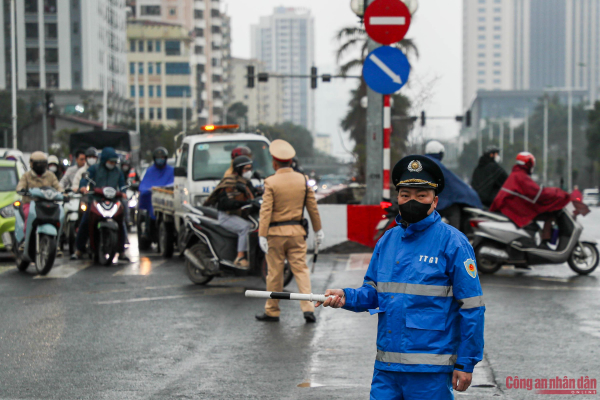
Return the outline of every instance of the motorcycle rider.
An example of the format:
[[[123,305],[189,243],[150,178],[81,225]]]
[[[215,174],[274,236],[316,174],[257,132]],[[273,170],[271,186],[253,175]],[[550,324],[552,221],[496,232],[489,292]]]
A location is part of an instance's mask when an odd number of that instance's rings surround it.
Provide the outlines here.
[[[162,147],[157,147],[153,153],[153,159],[154,163],[147,170],[139,186],[139,199],[138,208],[141,210],[147,210],[152,222],[156,219],[153,211],[152,202],[152,187],[165,186],[173,185],[174,181],[174,168],[167,164],[168,152],[166,148]]]
[[[30,170],[23,174],[16,188],[16,192],[27,191],[33,188],[51,187],[58,191],[62,191],[63,189],[60,184],[54,173],[48,170],[48,159],[44,152],[36,151],[31,154],[30,161]],[[27,219],[29,214],[30,206],[32,199],[28,196],[23,196],[21,201],[24,218],[25,228],[27,225]]]
[[[60,181],[61,186],[66,189],[71,189],[72,185],[72,181],[79,168],[83,167],[86,162],[85,150],[81,149],[76,149],[74,156],[74,161],[73,165],[68,168]]]
[[[59,182],[62,177],[62,175],[59,160],[57,156],[53,155],[52,155],[48,157],[48,170],[53,173],[54,173],[57,178]]]
[[[542,234],[542,248],[551,237],[551,222],[554,217],[550,213],[561,210],[571,201],[569,193],[557,188],[544,188],[539,186],[531,177],[536,161],[534,155],[528,152],[520,152],[516,158],[516,163],[507,179],[498,193],[489,210],[500,212],[509,218],[521,229],[537,219],[546,221]],[[537,232],[537,224],[531,228]]]
[[[235,148],[234,148],[231,153],[231,164],[229,168],[225,171],[224,176],[224,177],[233,173],[234,172],[233,165],[233,161],[236,157],[241,156],[246,156],[252,159],[252,152],[250,148],[246,146],[239,146]]]
[[[473,173],[471,184],[479,196],[482,202],[485,207],[490,207],[500,189],[508,177],[506,171],[499,165],[500,159],[500,151],[498,147],[494,146],[490,146],[486,150],[484,154],[480,157],[479,162]]]
[[[251,181],[252,173],[252,160],[247,156],[238,156],[232,161],[233,173],[225,176],[213,191],[203,206],[215,206],[218,210],[218,223],[224,228],[238,235],[237,256],[233,263],[240,269],[249,269],[249,262],[246,255],[248,248],[247,235],[254,225],[244,218],[242,207],[250,203],[254,198]]]
[[[89,177],[81,179],[79,191],[84,194],[88,193],[87,186],[90,181],[95,181],[95,187],[111,187],[118,191],[124,191],[126,187],[126,183],[122,171],[116,167],[118,162],[118,155],[112,147],[105,147],[102,151],[100,163],[95,164],[89,167],[88,171]],[[74,260],[81,258],[85,248],[89,235],[89,208],[83,215],[78,231],[76,241],[76,251],[70,258]],[[120,240],[119,247],[119,260],[129,261],[129,259],[125,254],[125,240],[127,236],[126,227],[123,225],[123,240]]]
[[[483,207],[478,195],[472,188],[456,175],[442,164],[442,160],[445,153],[445,147],[438,141],[433,140],[427,143],[425,150],[425,156],[434,161],[441,168],[445,182],[445,191],[439,195],[437,210],[441,216],[447,219],[450,225],[464,232],[465,230],[463,226],[466,219],[461,218],[462,208],[468,206],[482,209]]]
[[[121,169],[127,182],[130,183],[134,183],[139,182],[139,175],[138,175],[136,170],[132,168],[131,167],[131,161],[127,159],[123,158],[121,162]],[[134,176],[129,176],[132,175]]]
[[[85,163],[76,173],[73,179],[72,178],[72,183],[71,188],[73,192],[78,192],[80,187],[80,183],[83,175],[88,169],[97,163],[98,155],[98,151],[93,147],[91,147],[86,150],[85,155],[86,159]]]

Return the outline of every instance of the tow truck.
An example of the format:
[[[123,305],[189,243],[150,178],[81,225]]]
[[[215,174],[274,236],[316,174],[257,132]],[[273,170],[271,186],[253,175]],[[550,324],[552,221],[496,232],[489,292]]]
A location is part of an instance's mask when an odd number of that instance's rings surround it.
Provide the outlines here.
[[[230,131],[238,129],[238,125],[225,125],[219,126],[209,125],[201,128],[202,134],[189,135],[184,138],[176,153],[174,186],[167,188],[153,188],[152,202],[156,218],[156,230],[153,241],[158,242],[158,247],[161,254],[166,257],[170,257],[174,250],[174,243],[179,243],[185,230],[184,215],[187,211],[183,205],[202,206],[210,194],[218,184],[231,163],[231,151],[240,146],[245,146],[251,149],[255,174],[252,181],[255,186],[261,186],[265,178],[275,173],[272,164],[272,160],[269,150],[270,141],[262,135],[253,133],[234,133]],[[148,238],[141,238],[140,243],[148,244]]]

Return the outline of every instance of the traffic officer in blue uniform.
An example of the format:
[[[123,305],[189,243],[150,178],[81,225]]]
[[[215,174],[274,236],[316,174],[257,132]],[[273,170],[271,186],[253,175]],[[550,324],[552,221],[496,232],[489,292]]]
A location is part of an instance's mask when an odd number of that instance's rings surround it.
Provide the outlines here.
[[[370,399],[437,400],[453,399],[453,390],[464,391],[470,386],[474,366],[482,359],[484,343],[484,315],[485,309],[472,246],[461,232],[442,221],[437,211],[438,195],[444,189],[444,176],[438,165],[428,157],[413,154],[397,162],[392,174],[393,182],[397,189],[400,214],[396,220],[398,226],[386,232],[376,245],[363,285],[357,289],[327,289],[327,298],[323,305],[358,312],[368,312],[378,315],[377,351]]]

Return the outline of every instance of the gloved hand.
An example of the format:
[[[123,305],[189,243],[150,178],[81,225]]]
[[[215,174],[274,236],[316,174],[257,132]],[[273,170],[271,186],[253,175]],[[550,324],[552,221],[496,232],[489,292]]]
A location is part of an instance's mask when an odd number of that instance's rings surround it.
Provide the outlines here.
[[[320,246],[322,243],[325,237],[323,230],[318,230],[320,231],[316,232],[316,240],[318,245]]]
[[[268,241],[266,237],[259,237],[259,245],[263,252],[266,254],[268,253]]]

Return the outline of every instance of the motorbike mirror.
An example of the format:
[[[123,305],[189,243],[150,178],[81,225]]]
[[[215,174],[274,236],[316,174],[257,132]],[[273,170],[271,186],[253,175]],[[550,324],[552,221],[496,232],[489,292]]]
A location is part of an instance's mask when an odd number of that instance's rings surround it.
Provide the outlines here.
[[[257,171],[255,170],[253,174],[253,178],[258,180],[262,180],[262,178],[261,174]]]

